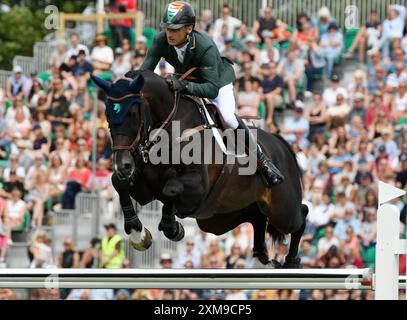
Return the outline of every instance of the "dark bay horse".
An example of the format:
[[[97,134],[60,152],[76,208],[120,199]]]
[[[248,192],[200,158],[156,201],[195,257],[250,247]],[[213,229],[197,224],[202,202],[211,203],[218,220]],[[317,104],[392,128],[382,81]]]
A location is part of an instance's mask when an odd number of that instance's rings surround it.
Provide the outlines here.
[[[303,233],[308,209],[302,202],[302,175],[294,153],[288,143],[280,136],[257,130],[258,141],[264,151],[275,161],[286,178],[283,183],[272,188],[266,188],[258,174],[240,175],[236,165],[228,167],[221,163],[175,163],[173,155],[173,143],[168,163],[152,163],[149,157],[161,141],[157,140],[151,148],[146,147],[150,141],[151,132],[157,128],[168,133],[172,143],[180,134],[173,132],[171,124],[176,122],[180,123],[180,132],[203,125],[203,121],[199,109],[190,98],[182,96],[178,101],[164,79],[149,71],[131,71],[123,78],[112,84],[92,76],[96,84],[107,93],[106,111],[113,143],[113,169],[112,184],[119,194],[125,220],[124,227],[134,248],[138,250],[147,250],[152,242],[151,233],[142,225],[132,205],[131,198],[144,205],[156,199],[163,203],[162,218],[158,227],[169,240],[180,241],[184,236],[184,228],[175,218],[195,217],[201,230],[218,235],[223,234],[246,222],[252,223],[254,230],[254,243],[253,254],[263,265],[276,266],[275,262],[270,262],[265,241],[266,232],[270,233],[274,241],[281,241],[286,234],[291,234],[290,249],[285,259],[284,268],[295,268],[300,266],[300,260],[297,256],[300,239]],[[207,143],[202,131],[195,135],[203,145]],[[177,140],[179,151],[187,146],[184,142]],[[212,192],[220,184],[216,193]],[[226,175],[227,179],[219,182]],[[215,144],[213,148],[220,148]]]

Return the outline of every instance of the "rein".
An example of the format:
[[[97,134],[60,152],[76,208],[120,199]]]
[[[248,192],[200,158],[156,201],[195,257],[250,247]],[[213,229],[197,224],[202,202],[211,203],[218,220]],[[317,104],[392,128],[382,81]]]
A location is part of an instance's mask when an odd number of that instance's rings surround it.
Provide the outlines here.
[[[149,151],[154,145],[158,143],[158,136],[162,130],[166,130],[174,118],[177,112],[180,98],[181,96],[176,90],[174,93],[174,104],[172,109],[170,113],[165,120],[160,126],[154,135],[143,143],[139,143],[142,139],[142,133],[146,123],[145,116],[146,115],[145,108],[145,104],[143,94],[129,94],[123,97],[119,98],[107,97],[111,100],[115,102],[119,102],[129,97],[136,96],[141,96],[140,110],[140,114],[141,118],[139,128],[135,139],[130,146],[118,146],[112,147],[113,151],[123,150],[127,150],[132,154],[136,153],[138,145],[138,150],[145,164],[148,162],[148,155]],[[194,67],[190,69],[179,78],[180,81],[187,79],[191,73],[192,73],[199,68]],[[143,133],[148,134],[148,131]]]

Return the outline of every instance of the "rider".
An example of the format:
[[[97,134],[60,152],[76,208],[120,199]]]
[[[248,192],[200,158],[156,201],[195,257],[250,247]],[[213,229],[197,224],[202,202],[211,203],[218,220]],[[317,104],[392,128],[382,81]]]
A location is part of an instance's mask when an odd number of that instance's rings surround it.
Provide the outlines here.
[[[250,152],[248,145],[257,145],[256,155],[259,169],[266,181],[266,185],[271,186],[279,184],[284,180],[283,176],[268,157],[263,153],[257,143],[249,144],[249,139],[254,139],[249,129],[241,119],[235,115],[235,101],[233,87],[235,76],[233,68],[228,60],[222,58],[214,42],[207,36],[195,30],[196,17],[193,8],[189,3],[182,1],[175,1],[167,5],[161,26],[165,31],[158,34],[151,45],[141,69],[154,71],[159,61],[162,57],[173,66],[178,74],[183,74],[193,67],[199,67],[195,72],[195,77],[201,80],[195,82],[180,80],[174,75],[168,80],[171,88],[175,91],[198,97],[210,99],[217,107],[228,126],[237,132],[237,129],[243,129],[245,133],[245,150]]]

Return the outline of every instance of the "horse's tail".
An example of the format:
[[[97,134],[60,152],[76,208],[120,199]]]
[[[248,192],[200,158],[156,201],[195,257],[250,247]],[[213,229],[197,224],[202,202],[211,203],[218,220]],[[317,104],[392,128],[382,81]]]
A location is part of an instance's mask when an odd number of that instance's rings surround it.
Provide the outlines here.
[[[270,235],[272,239],[273,244],[281,244],[285,239],[285,235],[277,230],[277,229],[273,227],[273,225],[269,222],[267,225],[267,231]]]

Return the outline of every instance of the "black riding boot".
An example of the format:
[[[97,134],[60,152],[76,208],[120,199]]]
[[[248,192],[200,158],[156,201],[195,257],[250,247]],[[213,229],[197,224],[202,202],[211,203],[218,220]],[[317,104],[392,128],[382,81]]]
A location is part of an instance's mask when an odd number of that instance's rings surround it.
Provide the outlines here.
[[[255,140],[250,130],[240,117],[236,117],[238,121],[239,125],[236,129],[236,134],[238,129],[243,129],[245,133],[245,150],[249,156],[254,154],[254,150],[250,150],[250,140],[252,145],[256,145],[257,166],[262,176],[264,182],[267,187],[271,187],[279,184],[283,182],[285,178],[278,168],[276,167],[268,156],[263,153],[260,147]]]

